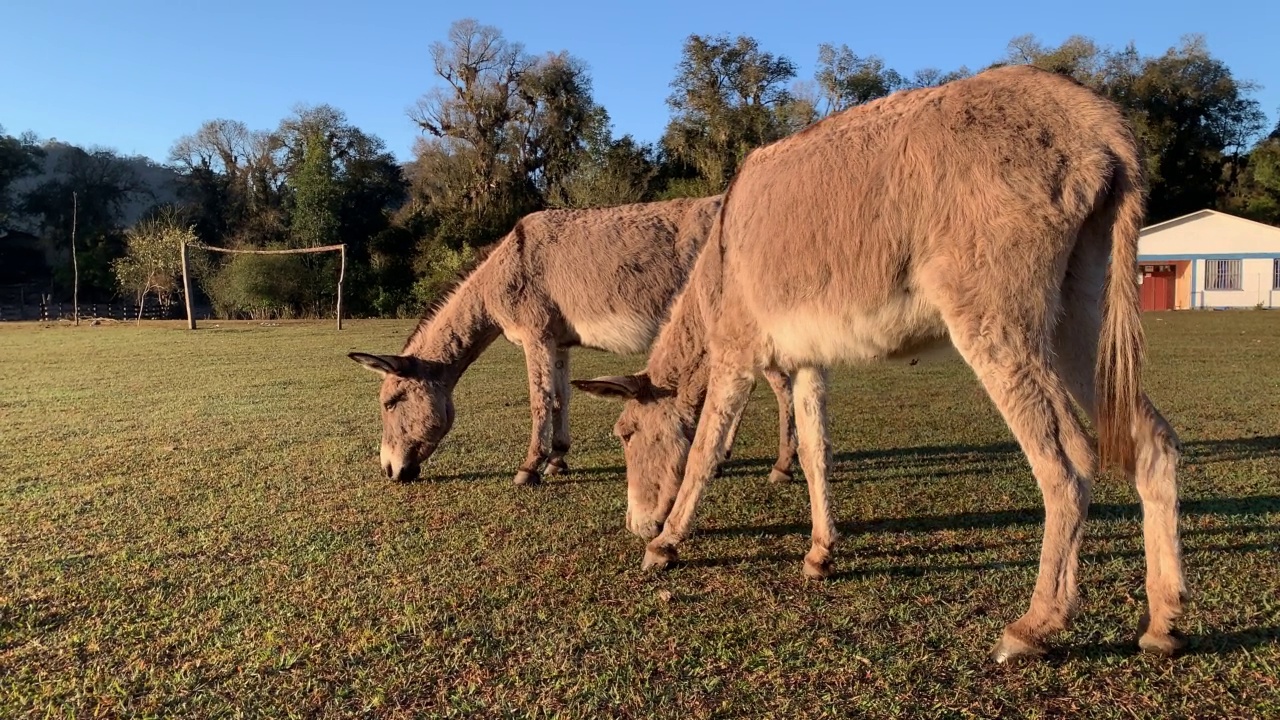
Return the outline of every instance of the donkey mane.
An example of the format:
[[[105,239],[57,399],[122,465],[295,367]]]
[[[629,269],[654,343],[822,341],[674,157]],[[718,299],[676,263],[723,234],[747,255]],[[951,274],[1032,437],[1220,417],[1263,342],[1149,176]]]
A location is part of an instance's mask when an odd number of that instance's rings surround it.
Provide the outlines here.
[[[426,331],[441,309],[447,305],[465,282],[489,259],[494,251],[503,243],[508,235],[504,235],[498,239],[475,249],[476,257],[470,262],[459,268],[449,279],[447,284],[422,312],[417,323],[406,340],[401,352],[407,352]],[[516,222],[518,228],[523,219]]]

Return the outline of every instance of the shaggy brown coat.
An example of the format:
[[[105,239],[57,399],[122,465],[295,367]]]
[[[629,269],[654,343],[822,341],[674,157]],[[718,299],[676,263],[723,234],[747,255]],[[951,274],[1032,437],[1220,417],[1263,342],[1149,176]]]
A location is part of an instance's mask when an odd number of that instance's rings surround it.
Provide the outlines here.
[[[537,482],[544,462],[550,474],[568,470],[563,457],[568,451],[569,348],[584,346],[615,353],[640,353],[649,347],[706,239],[719,210],[721,196],[588,209],[540,211],[524,217],[434,313],[421,319],[398,357],[351,353],[350,357],[384,377],[380,393],[383,427],[380,462],[387,476],[402,480],[414,478],[452,426],[454,415],[452,392],[463,372],[499,335],[524,348],[528,373],[532,428],[529,451],[515,479],[518,484]],[[779,457],[771,477],[775,482],[789,478],[795,447],[789,379],[777,371],[766,374],[779,403]]]
[[[1141,647],[1169,653],[1181,645],[1172,628],[1185,596],[1178,528],[1177,436],[1139,387],[1144,346],[1135,277],[1138,234],[1144,217],[1144,181],[1137,140],[1114,104],[1065,77],[1026,67],[1002,67],[936,88],[907,91],[843,112],[749,155],[725,196],[718,227],[699,259],[677,307],[702,315],[705,339],[687,334],[700,323],[670,321],[655,344],[648,366],[666,368],[662,392],[652,392],[644,375],[587,386],[602,394],[630,397],[617,427],[632,429],[627,456],[629,483],[659,485],[630,497],[653,502],[629,506],[629,513],[662,530],[646,547],[645,567],[664,567],[675,558],[728,431],[740,416],[754,373],[765,368],[792,372],[800,461],[809,484],[814,529],[804,571],[815,578],[827,576],[836,536],[825,478],[832,454],[827,434],[825,372],[831,364],[899,357],[947,339],[972,368],[1020,444],[1044,496],[1046,518],[1039,576],[1028,612],[1008,626],[992,654],[999,660],[1040,652],[1047,637],[1066,626],[1077,603],[1076,568],[1095,466],[1094,450],[1072,405],[1073,399],[1098,426],[1102,456],[1134,475],[1143,506],[1149,610],[1140,623]],[[689,395],[706,395],[692,443],[675,441],[687,420],[676,408]],[[684,350],[705,343],[706,353]]]

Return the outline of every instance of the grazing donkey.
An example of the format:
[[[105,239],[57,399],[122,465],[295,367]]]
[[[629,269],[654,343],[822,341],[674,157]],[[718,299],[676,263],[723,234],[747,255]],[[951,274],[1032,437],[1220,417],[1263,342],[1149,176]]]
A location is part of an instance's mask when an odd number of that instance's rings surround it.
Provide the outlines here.
[[[544,461],[550,475],[568,470],[563,457],[569,450],[568,403],[569,348],[581,345],[615,353],[638,353],[647,350],[706,239],[719,210],[721,196],[588,209],[541,211],[525,216],[435,312],[421,319],[399,355],[348,354],[351,358],[384,377],[380,393],[383,427],[380,462],[388,478],[412,480],[451,428],[454,419],[453,390],[464,371],[500,335],[523,347],[527,364],[533,433],[526,458],[514,480],[518,484],[537,483]],[[769,479],[779,483],[790,478],[795,446],[789,377],[772,371],[767,376],[779,406],[779,455]]]
[[[792,373],[800,462],[809,483],[813,529],[804,569],[809,576],[827,576],[836,533],[829,506],[826,368],[840,362],[897,358],[947,338],[976,374],[1026,455],[1044,498],[1046,518],[1039,574],[1028,612],[1007,626],[991,653],[997,661],[1041,653],[1046,639],[1067,625],[1077,605],[1077,561],[1095,467],[1094,449],[1072,405],[1073,398],[1098,427],[1100,459],[1134,475],[1143,510],[1149,609],[1139,624],[1141,648],[1171,654],[1183,644],[1172,626],[1184,602],[1175,472],[1180,446],[1173,430],[1140,388],[1144,349],[1135,270],[1138,236],[1144,214],[1144,177],[1136,139],[1116,106],[1068,78],[1027,67],[1001,67],[939,87],[907,91],[843,112],[749,155],[724,197],[721,216],[650,356],[647,374],[578,383],[595,394],[628,398],[615,430],[623,436],[629,483],[629,511],[638,526],[662,529],[646,546],[645,568],[663,568],[675,559],[728,431],[741,412],[755,371],[766,368]],[[685,398],[706,395],[695,429]]]

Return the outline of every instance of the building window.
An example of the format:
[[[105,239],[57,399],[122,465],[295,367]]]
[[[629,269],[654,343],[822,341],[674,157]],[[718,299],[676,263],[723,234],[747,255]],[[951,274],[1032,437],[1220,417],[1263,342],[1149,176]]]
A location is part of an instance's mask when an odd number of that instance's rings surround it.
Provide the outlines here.
[[[1273,290],[1280,290],[1280,259],[1275,259],[1273,262]]]
[[[1238,259],[1231,260],[1206,260],[1205,290],[1211,291],[1242,290],[1242,260]]]

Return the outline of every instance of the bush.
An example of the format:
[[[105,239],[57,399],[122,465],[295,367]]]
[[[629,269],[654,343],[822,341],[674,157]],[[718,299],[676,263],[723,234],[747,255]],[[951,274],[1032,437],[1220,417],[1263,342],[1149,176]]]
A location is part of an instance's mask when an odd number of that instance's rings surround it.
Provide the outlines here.
[[[416,313],[420,314],[426,311],[452,289],[462,277],[474,267],[478,259],[478,253],[468,244],[464,243],[458,251],[441,244],[434,244],[428,247],[419,258],[419,267],[422,274],[413,285],[411,292],[411,299]]]
[[[272,319],[296,316],[304,290],[303,279],[310,274],[304,265],[302,256],[294,255],[273,256],[253,255],[234,255],[213,276],[206,288],[217,314],[224,317],[247,317],[251,319]]]

